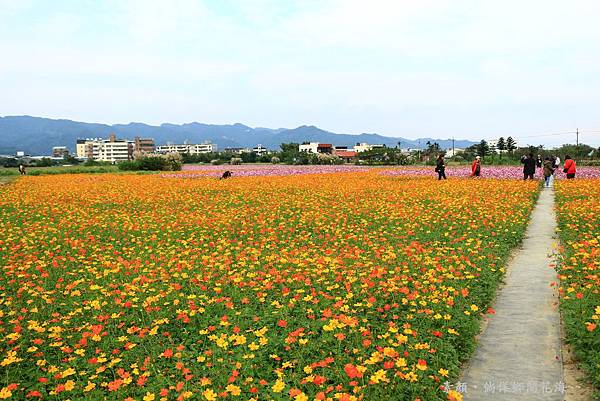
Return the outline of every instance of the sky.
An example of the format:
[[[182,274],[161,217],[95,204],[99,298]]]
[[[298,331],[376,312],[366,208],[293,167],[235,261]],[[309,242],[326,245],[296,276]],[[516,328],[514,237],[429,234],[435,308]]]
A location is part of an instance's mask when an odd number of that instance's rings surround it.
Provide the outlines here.
[[[388,136],[481,139],[514,136],[520,143],[553,145],[575,141],[574,129],[580,128],[580,142],[600,145],[600,1],[511,0],[495,1],[465,0],[103,0],[0,0],[0,115],[28,115],[106,123],[144,122],[148,124],[198,122],[219,124],[242,123],[255,127],[288,128],[309,124],[338,133],[377,133]]]

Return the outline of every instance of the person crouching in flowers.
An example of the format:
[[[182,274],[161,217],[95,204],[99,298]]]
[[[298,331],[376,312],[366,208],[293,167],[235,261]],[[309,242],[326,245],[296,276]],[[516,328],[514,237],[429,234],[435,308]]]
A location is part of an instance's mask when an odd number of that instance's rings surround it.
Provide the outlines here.
[[[543,164],[543,173],[545,181],[545,186],[549,188],[550,178],[553,176],[554,172],[553,164],[552,160],[548,157],[546,157]]]
[[[476,157],[472,164],[471,173],[471,177],[480,177],[481,171],[481,160],[480,156],[476,156]]]

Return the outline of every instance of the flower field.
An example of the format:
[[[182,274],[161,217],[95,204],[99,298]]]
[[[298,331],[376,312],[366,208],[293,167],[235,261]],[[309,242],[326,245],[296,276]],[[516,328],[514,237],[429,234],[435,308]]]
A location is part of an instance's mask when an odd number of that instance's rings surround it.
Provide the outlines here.
[[[276,165],[185,165],[182,172],[167,174],[163,174],[163,177],[174,178],[220,177],[224,171],[229,170],[236,177],[263,176],[283,176],[305,174],[314,174],[337,173],[366,171],[369,168],[353,165],[301,165],[295,166],[278,164]]]
[[[557,188],[558,217],[562,244],[561,249],[562,263],[559,264],[561,307],[568,341],[574,346],[577,357],[581,360],[583,367],[588,371],[596,389],[600,391],[600,326],[600,266],[600,180],[590,180],[562,181]]]
[[[539,187],[539,182],[457,179],[439,183],[431,178],[383,177],[379,171],[351,172],[341,173],[235,177],[228,180],[186,180],[150,175],[72,175],[25,177],[0,188],[0,368],[0,399],[229,400],[460,400],[460,394],[444,390],[444,382],[455,382],[462,362],[472,353],[482,314],[486,314],[510,250],[520,242]],[[599,297],[591,289],[577,288],[586,300]],[[580,304],[593,314],[592,303]]]
[[[508,179],[523,179],[523,166],[490,166],[482,165],[481,178]],[[434,171],[434,167],[410,166],[393,168],[382,171],[383,175],[398,176],[438,176]],[[470,176],[471,172],[470,166],[450,166],[446,168],[446,176],[456,178],[466,178]],[[596,167],[582,166],[584,167],[577,167],[577,178],[600,178],[600,168]],[[566,179],[566,174],[562,172],[562,167],[555,172],[555,178],[559,180]],[[543,173],[541,167],[536,170],[535,178],[543,179]]]

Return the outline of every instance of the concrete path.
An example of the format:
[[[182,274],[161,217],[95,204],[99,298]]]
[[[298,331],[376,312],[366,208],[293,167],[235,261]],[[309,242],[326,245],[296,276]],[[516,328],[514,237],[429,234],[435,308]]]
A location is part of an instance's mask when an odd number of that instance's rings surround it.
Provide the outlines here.
[[[504,285],[500,288],[494,307],[496,314],[491,316],[487,327],[479,339],[478,347],[461,381],[466,391],[463,395],[465,400],[563,400],[565,393],[563,381],[560,340],[560,319],[557,306],[558,296],[554,287],[549,284],[556,279],[552,256],[556,222],[554,210],[554,192],[551,188],[542,188],[539,200],[533,211],[522,247],[516,251],[508,266]]]

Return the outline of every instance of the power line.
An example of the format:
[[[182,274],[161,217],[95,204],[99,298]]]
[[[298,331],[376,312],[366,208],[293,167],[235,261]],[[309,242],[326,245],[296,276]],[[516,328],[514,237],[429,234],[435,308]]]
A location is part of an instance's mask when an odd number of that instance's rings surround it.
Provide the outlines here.
[[[553,136],[576,135],[596,135],[600,134],[600,129],[589,130],[587,129],[577,129],[572,131],[566,131],[547,133],[543,133],[531,135],[523,135],[513,134],[505,136],[507,137],[511,137],[519,139],[533,138]]]

